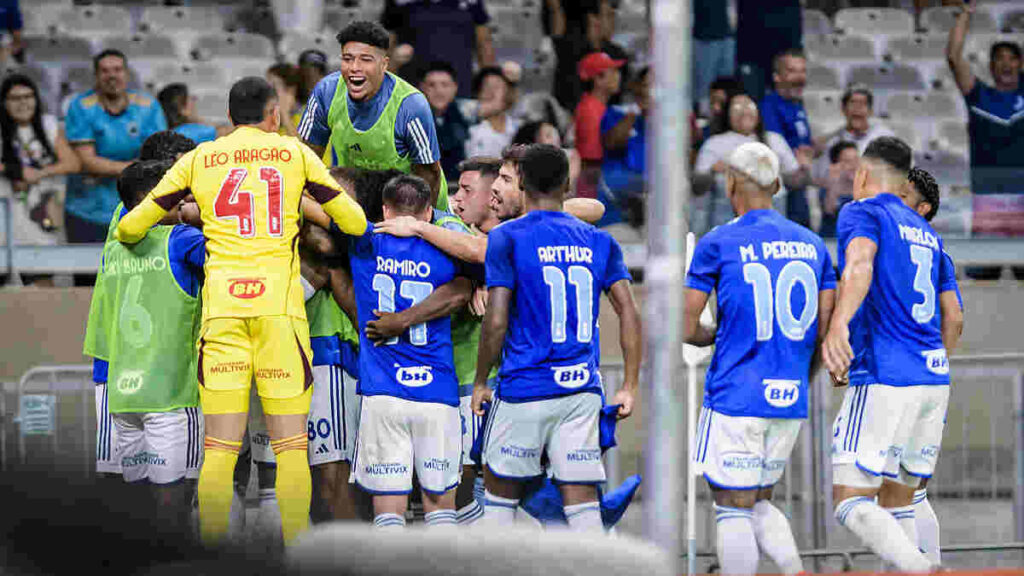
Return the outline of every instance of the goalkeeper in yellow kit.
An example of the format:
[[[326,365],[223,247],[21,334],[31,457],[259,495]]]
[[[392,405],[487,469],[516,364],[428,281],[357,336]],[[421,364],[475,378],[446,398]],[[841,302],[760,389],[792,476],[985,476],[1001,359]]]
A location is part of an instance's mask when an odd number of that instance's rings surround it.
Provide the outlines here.
[[[300,204],[305,188],[345,233],[359,237],[368,226],[362,208],[335,182],[314,152],[295,138],[279,136],[280,111],[273,87],[260,77],[240,79],[229,91],[229,116],[237,129],[228,135],[203,144],[180,158],[143,202],[120,220],[116,237],[125,244],[137,243],[165,214],[189,194],[193,194],[201,212],[207,252],[198,356],[201,407],[206,419],[205,458],[199,481],[200,526],[204,543],[217,544],[226,533],[232,496],[232,475],[247,421],[250,382],[255,379],[277,461],[276,487],[284,541],[289,542],[308,525],[311,485],[307,456],[306,420],[312,391],[311,356],[296,240],[300,221]]]

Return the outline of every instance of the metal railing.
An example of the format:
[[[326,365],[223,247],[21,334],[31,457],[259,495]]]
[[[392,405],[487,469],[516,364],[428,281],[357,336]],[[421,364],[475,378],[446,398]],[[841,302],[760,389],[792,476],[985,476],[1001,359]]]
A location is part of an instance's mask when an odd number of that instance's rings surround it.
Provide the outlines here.
[[[87,475],[95,470],[96,419],[94,385],[92,381],[92,367],[88,365],[64,365],[60,366],[39,366],[26,371],[19,381],[16,389],[15,420],[18,425],[16,457],[19,468],[38,468]]]

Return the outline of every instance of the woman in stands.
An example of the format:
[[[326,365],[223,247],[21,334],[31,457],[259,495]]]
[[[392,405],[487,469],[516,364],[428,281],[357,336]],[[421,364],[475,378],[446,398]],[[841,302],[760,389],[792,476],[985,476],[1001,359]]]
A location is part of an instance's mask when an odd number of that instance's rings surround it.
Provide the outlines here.
[[[526,122],[517,131],[512,140],[512,145],[547,144],[564,149],[569,159],[570,165],[570,190],[574,191],[581,168],[581,159],[575,148],[564,148],[562,136],[556,125],[552,121],[546,120]],[[549,111],[549,117],[553,116],[553,111]]]
[[[281,124],[279,134],[290,136],[297,136],[297,126],[301,119],[304,108],[305,101],[299,99],[299,95],[302,85],[302,75],[299,67],[289,64],[282,63],[271,66],[266,73],[266,78],[276,90],[281,111]]]
[[[29,77],[12,73],[0,85],[0,99],[4,103],[0,110],[0,140],[2,144],[2,160],[5,178],[0,186],[0,197],[10,197],[13,220],[13,239],[16,245],[54,245],[61,239],[61,232],[65,186],[63,175],[76,172],[81,168],[78,159],[73,152],[55,116],[44,113],[38,88]],[[23,278],[28,284],[32,279],[37,284],[53,284],[50,277],[38,277],[33,279]]]
[[[744,143],[754,141],[766,144],[779,157],[783,183],[788,188],[798,189],[806,186],[810,179],[810,164],[801,165],[782,136],[774,132],[765,132],[757,103],[744,92],[730,95],[723,108],[723,122],[712,136],[705,141],[698,152],[694,167],[694,204],[691,216],[691,230],[700,235],[732,219],[734,215],[725,193],[726,160],[737,147]]]
[[[231,131],[229,126],[215,126],[205,123],[199,116],[196,110],[196,97],[190,94],[187,86],[182,83],[172,83],[163,88],[157,96],[166,117],[169,129],[191,139],[197,144],[212,140]]]

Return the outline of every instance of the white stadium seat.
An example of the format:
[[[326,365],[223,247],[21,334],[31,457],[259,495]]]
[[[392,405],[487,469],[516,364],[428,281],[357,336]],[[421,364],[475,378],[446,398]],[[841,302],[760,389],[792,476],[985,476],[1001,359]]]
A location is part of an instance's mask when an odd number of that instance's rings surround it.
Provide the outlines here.
[[[835,61],[873,61],[877,59],[875,40],[862,36],[850,34],[848,35],[837,35],[810,37],[805,38],[805,49],[809,59],[819,63],[826,64]]]
[[[822,11],[809,9],[802,12],[803,31],[804,35],[827,35],[833,32],[831,23],[827,16]]]
[[[193,46],[195,56],[200,60],[229,59],[271,59],[275,57],[273,44],[269,38],[260,35],[248,33],[213,33],[197,37]]]
[[[884,65],[863,65],[851,67],[847,80],[849,84],[857,83],[866,85],[873,90],[925,90],[925,84],[918,69],[910,65],[896,63]]]
[[[330,55],[340,51],[334,34],[324,33],[305,33],[290,31],[284,34],[279,44],[280,52],[290,61],[295,61],[300,53],[308,49],[316,49]]]
[[[22,38],[29,59],[36,62],[70,62],[91,61],[92,49],[91,43],[84,38],[62,35],[31,36],[27,35]]]
[[[220,90],[195,90],[191,92],[196,99],[196,111],[199,116],[208,122],[220,124],[228,122],[228,95],[226,91]]]
[[[110,48],[122,51],[132,63],[141,60],[154,61],[167,60],[180,62],[184,55],[178,53],[178,45],[171,36],[159,34],[137,34],[128,36],[110,37],[103,40],[97,48],[103,49]]]
[[[918,125],[911,121],[906,121],[894,119],[889,119],[884,123],[894,132],[896,136],[905,141],[914,150],[921,150],[925,148],[927,144],[927,136],[923,134],[924,130],[919,129]]]
[[[841,94],[838,92],[807,92],[804,96],[804,104],[808,119],[811,123],[830,124],[843,120],[841,109]]]
[[[867,35],[903,35],[912,33],[914,29],[913,17],[909,12],[894,8],[851,8],[839,10],[835,15],[835,27],[837,31],[848,33],[855,33]]]
[[[144,31],[169,34],[181,32],[194,34],[224,30],[223,16],[215,9],[207,7],[171,7],[155,6],[148,7],[143,11],[140,21],[140,29]]]
[[[1000,26],[1001,29],[1006,32],[1017,33],[1024,33],[1024,9],[1019,10],[1013,10],[1003,15]]]
[[[948,186],[970,186],[970,169],[968,152],[966,150],[960,151],[936,149],[928,150],[915,150],[914,159],[915,165],[931,173],[936,180]]]
[[[940,123],[937,130],[937,139],[938,147],[944,150],[948,150],[960,152],[967,152],[969,149],[969,137],[965,120],[950,120]]]
[[[928,34],[943,35],[947,34],[952,27],[959,9],[955,7],[933,7],[923,10],[921,16],[921,26]],[[993,15],[980,6],[975,11],[972,17],[969,35],[981,33],[993,33],[999,31]]]
[[[807,70],[807,90],[841,90],[841,80],[838,72],[834,67],[812,63],[808,63]]]
[[[885,56],[894,61],[938,61],[945,62],[945,50],[947,38],[940,36],[921,34],[909,35],[889,38],[885,50]]]
[[[66,6],[62,6],[44,9],[39,7],[34,7],[31,9],[26,9],[22,11],[23,25],[23,34],[38,35],[51,34],[56,31],[60,13],[64,9],[69,9],[71,5],[69,1]]]
[[[62,32],[86,37],[127,35],[132,33],[132,26],[131,13],[125,8],[106,5],[91,5],[87,6],[77,6],[61,11],[57,25]]]

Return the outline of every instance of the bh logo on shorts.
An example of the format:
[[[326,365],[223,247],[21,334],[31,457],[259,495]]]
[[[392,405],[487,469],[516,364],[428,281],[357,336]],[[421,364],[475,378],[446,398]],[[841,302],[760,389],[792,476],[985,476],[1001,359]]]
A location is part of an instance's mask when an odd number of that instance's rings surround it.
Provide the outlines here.
[[[409,367],[399,367],[396,373],[396,379],[400,384],[410,387],[422,387],[431,384],[433,380],[432,368],[428,366],[411,366]]]
[[[266,288],[262,278],[239,278],[230,281],[229,292],[232,296],[242,299],[251,299],[259,297],[265,292]]]
[[[574,389],[579,388],[587,384],[590,380],[591,375],[586,363],[582,363],[573,366],[551,367],[554,379],[557,384],[563,388]]]
[[[949,374],[949,366],[945,348],[939,348],[941,349],[922,351],[921,353],[925,358],[927,369],[934,374],[943,375]]]
[[[762,382],[765,387],[764,394],[765,400],[772,406],[778,408],[786,408],[791,406],[796,403],[799,398],[799,388],[800,382],[796,380],[764,379]]]
[[[123,374],[119,377],[116,385],[117,389],[121,394],[130,395],[136,393],[141,389],[143,382],[143,375],[141,371],[131,371]]]

